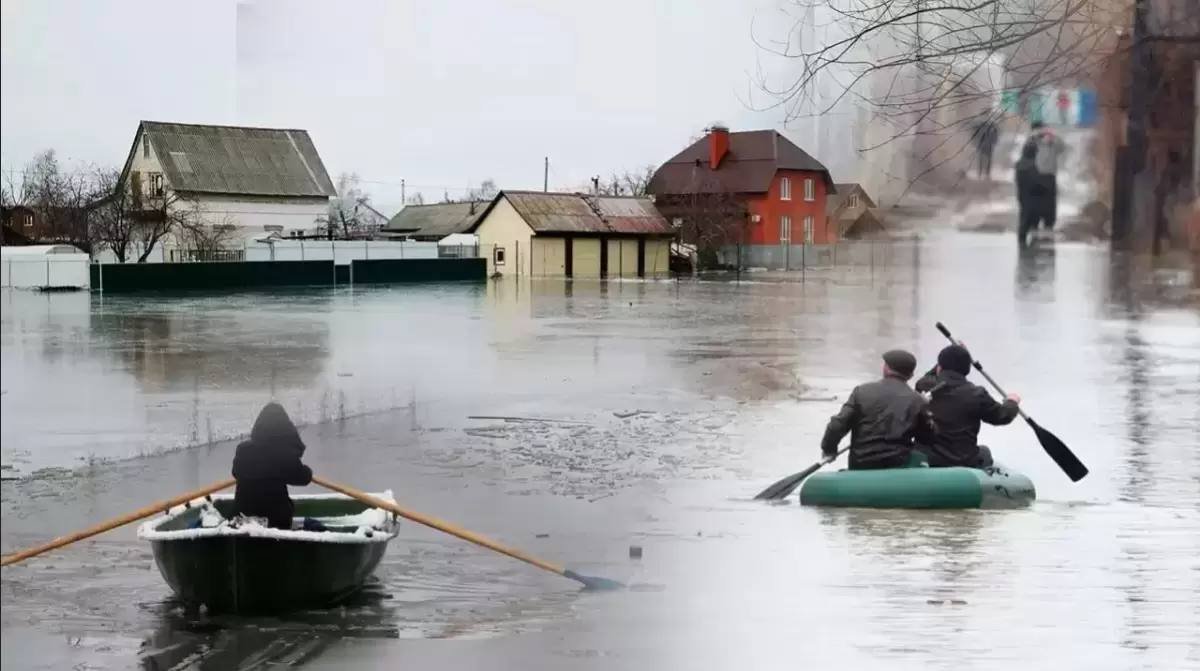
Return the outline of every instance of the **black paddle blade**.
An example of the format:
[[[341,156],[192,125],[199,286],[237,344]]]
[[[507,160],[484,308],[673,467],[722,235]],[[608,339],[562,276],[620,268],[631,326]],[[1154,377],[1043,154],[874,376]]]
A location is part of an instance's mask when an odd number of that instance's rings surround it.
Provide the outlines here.
[[[1026,421],[1034,431],[1045,451],[1074,483],[1086,476],[1089,472],[1087,468],[1061,440],[1053,434],[1039,425],[1031,418],[1026,417]]]
[[[567,578],[578,581],[583,584],[585,589],[599,591],[620,589],[625,586],[617,581],[601,577],[591,576],[585,576],[568,569],[564,571],[562,575]]]
[[[784,478],[771,485],[758,494],[755,498],[757,500],[776,500],[785,498],[790,495],[799,484],[810,475],[820,468],[825,462],[819,462],[802,471]]]

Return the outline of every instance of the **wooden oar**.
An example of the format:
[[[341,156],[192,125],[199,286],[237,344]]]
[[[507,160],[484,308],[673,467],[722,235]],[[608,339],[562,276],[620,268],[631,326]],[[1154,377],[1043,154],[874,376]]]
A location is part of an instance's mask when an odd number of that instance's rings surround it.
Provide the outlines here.
[[[314,476],[312,481],[331,490],[339,492],[373,507],[389,511],[397,515],[527,563],[542,569],[579,582],[589,589],[614,589],[622,587],[621,583],[605,578],[582,575],[559,565],[532,556],[514,548],[509,547],[482,535],[462,528],[440,519],[404,508],[394,503],[380,499],[357,489]]]
[[[7,566],[44,553],[102,533],[123,525],[140,520],[178,505],[200,498],[217,491],[233,486],[237,482],[231,478],[187,493],[168,500],[152,504],[122,516],[69,535],[57,538],[45,544],[4,556],[0,562],[0,566]]]
[[[777,500],[785,498],[805,479],[824,466],[832,462],[849,449],[849,445],[842,448],[833,455],[827,456],[804,470],[779,480],[765,489],[756,496],[755,500]]]
[[[1072,481],[1077,482],[1088,474],[1088,469],[1065,444],[1056,436],[1039,425],[1021,409],[1017,409],[1020,415],[1034,431],[1039,442],[1047,453]],[[1008,395],[999,385],[983,368],[980,362],[972,357],[972,365],[1003,397]],[[944,324],[937,322],[936,327],[946,338],[956,345],[962,346],[961,342],[955,339]]]

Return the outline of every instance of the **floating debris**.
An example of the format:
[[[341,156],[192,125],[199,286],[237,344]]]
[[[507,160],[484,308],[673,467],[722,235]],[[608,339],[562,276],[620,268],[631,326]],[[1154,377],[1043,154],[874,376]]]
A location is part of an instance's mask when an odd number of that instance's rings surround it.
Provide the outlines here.
[[[468,419],[475,420],[496,420],[508,422],[554,423],[587,426],[591,426],[587,423],[577,421],[540,418],[514,417],[508,416],[468,416]]]

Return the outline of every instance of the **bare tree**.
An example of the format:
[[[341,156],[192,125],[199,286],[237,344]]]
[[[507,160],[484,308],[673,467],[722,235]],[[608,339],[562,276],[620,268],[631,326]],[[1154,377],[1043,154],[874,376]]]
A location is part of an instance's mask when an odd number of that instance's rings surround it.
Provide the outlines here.
[[[136,225],[135,209],[131,192],[121,184],[119,169],[97,170],[95,178],[100,199],[93,211],[90,223],[91,236],[97,248],[107,249],[113,253],[119,263],[125,263],[134,243],[134,229]]]
[[[491,201],[496,195],[499,192],[495,182],[492,178],[487,178],[480,183],[479,187],[473,188],[469,188],[466,192],[464,199],[465,202],[482,201]]]
[[[719,252],[724,248],[742,244],[745,237],[748,212],[743,202],[734,194],[714,186],[686,194],[657,196],[656,205],[660,212],[677,229],[679,242],[695,246],[701,267],[716,267]]]
[[[229,249],[229,243],[233,240],[236,227],[228,215],[219,223],[209,223],[200,205],[193,205],[190,211],[179,223],[178,234],[186,249],[190,260],[197,261],[211,261],[226,260]]]
[[[843,117],[856,115],[848,106],[868,114],[873,132],[856,129],[857,151],[870,151],[904,139],[913,157],[906,169],[906,177],[913,182],[972,148],[979,126],[997,120],[1002,113],[995,104],[1003,94],[1022,107],[1041,89],[1077,85],[1110,67],[1113,56],[1125,49],[1119,38],[1135,0],[828,0],[794,0],[789,8],[786,34],[753,38],[764,53],[781,60],[784,76],[759,74],[758,89],[767,94],[766,107],[781,110],[787,120],[828,115],[840,108]]]
[[[5,179],[4,198],[12,204],[29,207],[35,214],[34,236],[41,241],[68,243],[90,252],[92,248],[88,220],[95,193],[94,184],[86,173],[62,171],[55,150],[49,149],[38,154],[20,173],[19,182],[11,172]]]
[[[425,205],[425,198],[421,192],[416,192],[409,196],[406,204],[413,205]]]
[[[598,183],[599,194],[619,196],[635,196],[639,197],[647,195],[647,188],[656,170],[655,166],[647,166],[639,170],[619,173],[613,172],[607,180],[601,179]]]
[[[341,237],[348,239],[354,235],[366,231],[366,221],[372,214],[367,207],[370,203],[370,196],[362,189],[360,177],[355,173],[340,173],[337,182],[337,196],[331,199],[326,217],[320,220],[330,239],[333,239],[335,230],[341,230]]]
[[[168,190],[159,195],[154,195],[147,197],[141,210],[135,214],[139,222],[134,228],[134,239],[137,243],[140,253],[136,262],[141,263],[146,261],[156,246],[173,232],[195,221],[200,215],[200,208],[196,202],[181,196],[173,191]]]

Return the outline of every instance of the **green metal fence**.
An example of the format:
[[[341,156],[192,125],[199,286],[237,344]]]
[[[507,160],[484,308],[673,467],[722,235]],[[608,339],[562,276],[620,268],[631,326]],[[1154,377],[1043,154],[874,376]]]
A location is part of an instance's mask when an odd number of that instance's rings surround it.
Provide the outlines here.
[[[399,283],[465,281],[486,281],[486,261],[479,258],[446,258],[442,259],[406,259],[356,260],[350,265],[336,265],[330,260],[298,261],[234,261],[226,262],[90,264],[91,285],[92,291],[115,292],[196,290],[231,290],[273,287],[328,286],[364,283]]]

